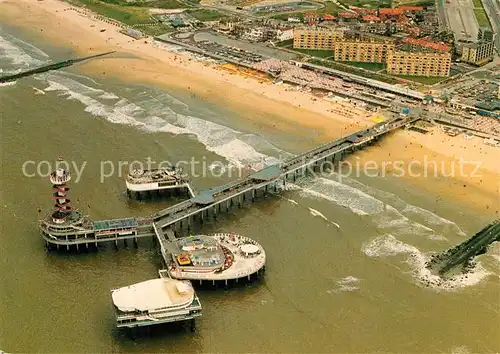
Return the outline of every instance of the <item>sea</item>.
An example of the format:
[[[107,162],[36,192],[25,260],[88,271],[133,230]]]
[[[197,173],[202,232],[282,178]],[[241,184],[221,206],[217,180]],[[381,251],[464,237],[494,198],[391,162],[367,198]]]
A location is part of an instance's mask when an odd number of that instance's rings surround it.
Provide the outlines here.
[[[162,261],[152,240],[140,242],[138,247],[105,245],[95,252],[72,253],[48,251],[37,229],[37,220],[53,209],[51,186],[47,175],[61,157],[70,164],[72,204],[94,220],[147,215],[179,200],[135,201],[126,197],[124,179],[130,165],[139,166],[149,160],[170,163],[197,161],[196,168],[188,170],[198,191],[233,180],[256,166],[266,166],[318,145],[316,134],[306,128],[293,135],[252,124],[252,111],[242,112],[230,105],[216,104],[185,90],[122,82],[115,78],[97,79],[86,75],[80,66],[25,78],[0,86],[0,145],[1,159],[0,190],[1,299],[0,350],[7,352],[208,352],[358,353],[375,352],[414,353],[499,353],[499,285],[500,247],[493,245],[478,261],[472,272],[428,287],[432,275],[425,270],[424,262],[432,254],[458,244],[492,221],[491,213],[471,209],[457,201],[440,197],[402,180],[386,177],[340,176],[339,171],[298,181],[252,205],[246,205],[204,225],[198,232],[232,232],[253,238],[265,247],[267,258],[267,275],[251,284],[225,289],[197,289],[204,309],[194,334],[180,326],[158,326],[134,335],[116,329],[110,290],[156,277]],[[76,55],[71,50],[33,39],[19,29],[3,27],[0,31],[0,67],[3,75]]]

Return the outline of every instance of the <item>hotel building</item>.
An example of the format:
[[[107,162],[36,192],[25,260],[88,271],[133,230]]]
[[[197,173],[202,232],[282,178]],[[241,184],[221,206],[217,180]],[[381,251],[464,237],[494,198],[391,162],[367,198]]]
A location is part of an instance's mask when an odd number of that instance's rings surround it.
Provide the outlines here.
[[[397,75],[419,76],[432,77],[445,77],[449,76],[451,65],[451,48],[447,45],[410,38],[406,38],[400,46],[388,54],[387,63],[387,73]]]
[[[461,61],[476,65],[481,65],[485,64],[490,61],[494,58],[494,46],[493,42],[481,41],[477,43],[472,43],[464,44],[462,50],[462,54]]]
[[[295,28],[293,36],[293,47],[297,49],[304,49],[327,50],[332,50],[335,42],[340,39],[343,38],[345,29],[335,28],[331,28],[314,27],[310,28]]]
[[[395,39],[388,37],[381,36],[353,31],[348,34],[334,43],[333,49],[334,59],[338,61],[368,62],[385,63],[388,55],[394,48],[395,44]]]

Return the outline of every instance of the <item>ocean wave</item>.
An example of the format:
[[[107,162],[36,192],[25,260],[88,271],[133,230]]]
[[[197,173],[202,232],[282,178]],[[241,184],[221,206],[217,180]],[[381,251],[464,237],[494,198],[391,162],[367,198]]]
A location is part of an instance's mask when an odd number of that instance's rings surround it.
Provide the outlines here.
[[[140,127],[144,127],[146,125],[138,121],[133,117],[126,114],[125,112],[121,111],[119,107],[113,107],[106,105],[91,97],[74,91],[70,88],[61,83],[49,80],[49,86],[44,91],[48,92],[55,91],[59,91],[61,95],[63,95],[72,100],[76,100],[80,102],[85,106],[84,110],[92,115],[106,118],[109,121],[114,123],[123,124]],[[95,92],[95,90],[91,90],[91,92]]]
[[[302,192],[305,196],[312,196],[321,199],[325,199],[333,202],[341,206],[348,208],[355,213],[359,215],[370,215],[382,212],[384,209],[384,203],[363,192],[360,190],[339,182],[333,180],[322,178],[318,178],[312,181],[307,181],[304,186]]]
[[[427,229],[433,229],[442,225],[441,232],[452,232],[463,237],[465,234],[457,224],[430,211],[410,204],[405,201],[400,197],[387,191],[378,189],[364,184],[354,179],[335,173],[331,176],[338,180],[341,179],[343,183],[352,187],[358,189],[371,196],[379,200],[387,205],[386,209],[391,208],[398,211],[398,218],[404,215],[414,218],[417,217],[419,222],[427,225]]]
[[[11,82],[0,83],[0,87],[14,86],[17,82],[18,81],[9,81]]]
[[[386,235],[382,235],[363,245],[362,248],[363,253],[370,257],[381,257],[394,256],[403,253],[419,253],[419,251],[416,247],[408,245],[403,242],[396,239],[393,235],[388,234]]]
[[[47,62],[48,56],[47,54],[35,47],[3,32],[0,32],[0,57],[3,59],[7,59],[12,65],[26,67],[43,65],[43,63]],[[34,56],[40,57],[38,59]]]
[[[264,139],[251,137],[251,134],[245,134],[225,126],[196,117],[177,113],[170,107],[160,101],[156,101],[157,105],[151,107],[145,103],[141,104],[132,102],[128,99],[119,97],[112,93],[85,85],[69,77],[55,74],[51,74],[47,76],[49,86],[43,90],[47,92],[56,91],[70,99],[76,100],[85,105],[85,111],[104,118],[114,123],[134,126],[149,132],[166,132],[174,134],[186,134],[194,137],[210,151],[224,158],[233,166],[244,167],[253,164],[262,164],[266,166],[277,163],[277,158],[269,156],[258,151],[244,140],[258,141]],[[113,105],[99,101],[109,98],[120,99]],[[260,143],[267,148],[273,147],[266,142]],[[147,91],[143,91],[142,95],[147,95]],[[281,150],[275,148],[276,153]]]

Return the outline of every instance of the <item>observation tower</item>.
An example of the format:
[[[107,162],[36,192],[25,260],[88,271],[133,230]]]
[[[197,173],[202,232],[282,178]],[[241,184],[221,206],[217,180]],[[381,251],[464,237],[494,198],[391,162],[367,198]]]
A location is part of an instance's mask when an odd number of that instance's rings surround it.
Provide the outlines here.
[[[48,214],[43,219],[39,220],[40,227],[40,231],[48,246],[55,245],[58,249],[62,244],[69,250],[71,243],[78,249],[80,244],[85,245],[87,248],[89,244],[97,241],[94,230],[94,226],[91,220],[78,211],[72,208],[70,199],[68,199],[68,191],[71,189],[66,185],[71,179],[70,173],[66,168],[58,167],[50,175],[50,181],[53,186],[53,190],[52,198],[55,202],[55,210]],[[62,162],[62,157],[57,160]]]
[[[66,222],[68,216],[72,211],[70,200],[71,199],[67,199],[67,194],[70,189],[67,185],[71,178],[70,172],[63,168],[58,168],[50,174],[50,180],[53,185],[53,198],[55,201],[55,210],[52,214],[52,221],[57,224],[61,224]]]

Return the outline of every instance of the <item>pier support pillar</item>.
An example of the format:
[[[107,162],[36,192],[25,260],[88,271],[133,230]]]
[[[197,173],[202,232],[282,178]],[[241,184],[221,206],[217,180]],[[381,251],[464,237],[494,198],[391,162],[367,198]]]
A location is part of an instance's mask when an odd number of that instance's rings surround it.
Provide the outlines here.
[[[133,242],[135,248],[139,247],[138,246],[137,237],[134,237]]]
[[[252,189],[252,195],[251,200],[252,198],[252,204],[255,200],[255,196],[256,192],[255,189]]]

